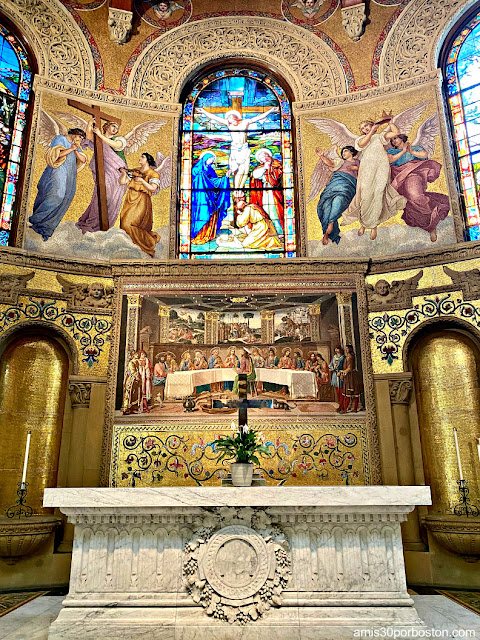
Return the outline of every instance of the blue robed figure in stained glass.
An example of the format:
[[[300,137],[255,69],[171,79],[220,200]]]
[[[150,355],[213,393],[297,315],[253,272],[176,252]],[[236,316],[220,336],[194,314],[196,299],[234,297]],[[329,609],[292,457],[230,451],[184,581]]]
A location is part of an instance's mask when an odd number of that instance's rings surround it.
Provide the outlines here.
[[[204,244],[214,239],[219,231],[230,205],[229,176],[219,177],[212,166],[216,159],[215,153],[206,150],[192,168],[192,194],[191,227],[192,244]]]

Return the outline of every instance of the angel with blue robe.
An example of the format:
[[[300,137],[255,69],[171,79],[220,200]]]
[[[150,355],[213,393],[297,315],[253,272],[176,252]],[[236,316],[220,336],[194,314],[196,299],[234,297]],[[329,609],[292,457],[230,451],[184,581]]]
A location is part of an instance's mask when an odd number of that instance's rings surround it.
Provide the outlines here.
[[[428,102],[422,102],[406,109],[397,115],[383,113],[379,121],[366,120],[360,123],[359,128],[362,135],[358,136],[350,131],[346,125],[329,118],[321,117],[307,120],[323,133],[329,136],[333,145],[343,148],[350,146],[357,151],[360,162],[355,193],[353,198],[341,215],[343,226],[358,222],[360,226],[357,235],[362,236],[369,228],[371,240],[375,240],[377,236],[377,227],[382,223],[392,218],[405,208],[408,199],[398,193],[391,183],[389,157],[387,151],[390,141],[401,133],[408,134],[427,107]],[[311,190],[308,201],[312,200],[326,186],[324,181],[319,180],[315,169],[311,181]],[[378,133],[379,128],[387,125],[382,133]]]
[[[31,226],[35,232],[41,235],[45,242],[50,238],[66,213],[75,195],[77,183],[77,173],[86,166],[87,157],[82,151],[80,146],[86,134],[84,130],[77,128],[61,131],[57,128],[45,153],[45,158],[47,165],[37,185],[38,192],[33,207],[33,213],[29,219]]]

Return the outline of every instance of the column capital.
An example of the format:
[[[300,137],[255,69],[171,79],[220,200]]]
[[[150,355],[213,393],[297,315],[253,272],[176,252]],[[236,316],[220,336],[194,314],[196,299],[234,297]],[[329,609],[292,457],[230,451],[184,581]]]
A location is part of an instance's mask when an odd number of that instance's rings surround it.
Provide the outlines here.
[[[336,297],[338,306],[339,305],[351,305],[352,301],[352,292],[348,291],[349,292],[336,292]]]
[[[92,384],[90,382],[86,382],[76,381],[70,380],[68,386],[68,391],[70,395],[71,402],[72,408],[89,408],[90,402]]]
[[[143,295],[139,294],[127,294],[128,306],[131,307],[141,307],[142,302],[143,298]]]
[[[413,388],[413,383],[411,379],[388,379],[389,387],[390,399],[392,404],[409,404],[411,392]]]
[[[169,317],[170,311],[170,307],[161,305],[158,308],[158,316],[163,317]]]
[[[275,312],[271,310],[261,310],[260,313],[261,319],[272,319],[274,318],[274,314]]]

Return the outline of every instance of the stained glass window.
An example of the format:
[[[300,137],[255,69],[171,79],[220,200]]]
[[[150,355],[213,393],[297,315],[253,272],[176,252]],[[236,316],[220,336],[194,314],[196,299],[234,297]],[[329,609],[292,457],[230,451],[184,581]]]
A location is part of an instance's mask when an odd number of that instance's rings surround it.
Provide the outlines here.
[[[13,213],[18,189],[18,181],[24,143],[23,136],[26,126],[27,109],[32,83],[32,70],[25,50],[19,42],[4,26],[0,25],[0,192],[1,204],[0,227],[0,245],[8,245]]]
[[[292,154],[291,110],[289,101],[283,88],[269,76],[259,71],[231,69],[213,72],[199,80],[185,101],[182,118],[182,132],[179,219],[179,257],[183,259],[214,258],[295,257],[297,253]]]
[[[463,28],[454,41],[447,58],[445,70],[447,90],[455,140],[459,172],[464,193],[467,223],[467,239],[476,240],[480,239],[480,211],[479,207],[480,197],[480,12]]]

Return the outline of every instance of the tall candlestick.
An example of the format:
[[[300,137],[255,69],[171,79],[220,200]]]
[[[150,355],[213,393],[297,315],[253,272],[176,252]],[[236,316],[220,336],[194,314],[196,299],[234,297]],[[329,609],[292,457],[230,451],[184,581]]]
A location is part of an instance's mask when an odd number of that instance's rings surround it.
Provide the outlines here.
[[[27,435],[27,439],[26,444],[24,462],[23,471],[21,483],[21,488],[25,488],[26,476],[28,461],[29,453],[29,449],[31,436],[31,432],[29,431]]]
[[[455,427],[453,428],[455,444],[458,465],[460,477],[459,479],[462,480],[464,479],[459,450],[457,432],[457,428]]]

